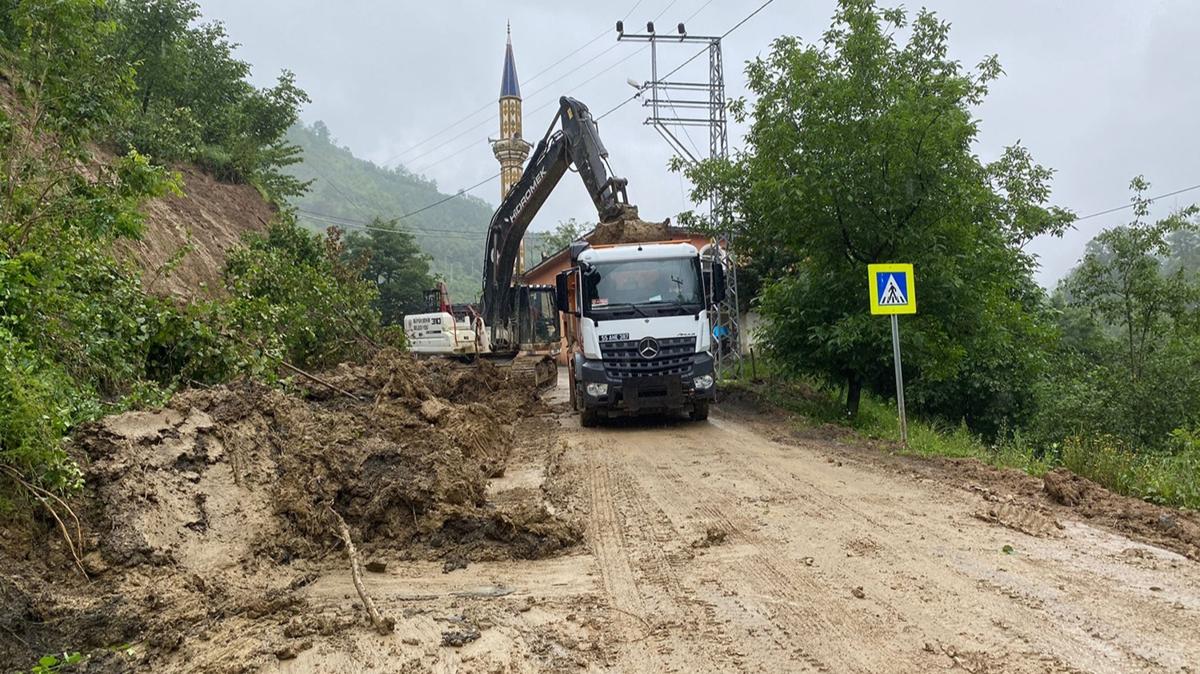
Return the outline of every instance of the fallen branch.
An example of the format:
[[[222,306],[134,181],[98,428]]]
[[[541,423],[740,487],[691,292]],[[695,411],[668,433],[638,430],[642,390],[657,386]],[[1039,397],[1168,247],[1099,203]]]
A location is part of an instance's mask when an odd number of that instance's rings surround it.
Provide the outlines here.
[[[29,494],[43,505],[57,523],[61,536],[66,543],[77,568],[84,578],[89,578],[82,561],[83,541],[80,520],[68,504],[59,497],[51,492],[26,481],[17,470],[7,465],[0,466],[13,480],[23,487]],[[72,538],[65,523],[57,511],[50,503],[50,498],[58,502],[66,511],[74,521],[78,539]]]
[[[309,379],[317,383],[325,386],[358,402],[362,402],[362,399],[355,395],[321,378],[316,376],[286,362],[281,360],[280,363],[286,368],[297,374]]]
[[[384,619],[378,611],[374,603],[367,593],[362,579],[361,562],[352,540],[350,530],[344,519],[330,506],[329,511],[332,515],[338,528],[340,536],[344,542],[351,565],[353,582],[358,594],[364,605],[376,630],[382,635],[391,634],[395,628],[395,620],[390,618]]]

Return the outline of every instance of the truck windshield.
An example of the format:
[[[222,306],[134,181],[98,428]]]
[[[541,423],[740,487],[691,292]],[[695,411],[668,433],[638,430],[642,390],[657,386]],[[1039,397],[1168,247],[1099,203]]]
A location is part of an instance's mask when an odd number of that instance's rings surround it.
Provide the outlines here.
[[[678,307],[703,304],[703,294],[697,257],[664,259],[593,263],[584,273],[585,307],[589,313],[626,310],[644,314],[652,306]]]

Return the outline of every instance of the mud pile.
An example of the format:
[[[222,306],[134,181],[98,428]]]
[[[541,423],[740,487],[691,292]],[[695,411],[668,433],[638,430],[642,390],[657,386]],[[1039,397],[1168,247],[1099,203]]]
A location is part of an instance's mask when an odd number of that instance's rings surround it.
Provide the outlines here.
[[[600,223],[588,237],[588,241],[593,245],[601,245],[654,242],[672,240],[672,236],[669,219],[657,223],[640,219],[636,206],[629,206],[620,218]]]
[[[300,616],[305,610],[295,591],[307,583],[322,563],[345,565],[330,509],[344,517],[361,551],[410,559],[490,560],[545,557],[573,544],[580,538],[576,526],[549,513],[541,503],[490,504],[485,497],[488,478],[502,474],[514,444],[514,421],[530,416],[540,404],[531,390],[509,382],[506,372],[483,362],[469,367],[441,361],[421,363],[397,352],[385,352],[365,366],[342,366],[295,390],[283,391],[249,383],[182,392],[160,411],[127,413],[105,419],[79,432],[73,444],[86,471],[89,494],[75,507],[83,523],[85,581],[51,529],[0,527],[0,573],[0,664],[63,649],[102,649],[134,640],[166,654],[215,624],[245,619],[250,630],[259,616]]]

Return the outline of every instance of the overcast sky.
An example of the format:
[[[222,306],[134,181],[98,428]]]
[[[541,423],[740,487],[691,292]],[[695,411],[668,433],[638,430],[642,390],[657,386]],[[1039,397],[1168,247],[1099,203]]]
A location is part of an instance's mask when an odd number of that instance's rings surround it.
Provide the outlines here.
[[[337,139],[361,157],[390,165],[400,163],[433,179],[448,193],[474,185],[499,170],[486,139],[498,131],[496,111],[507,21],[511,21],[516,64],[524,97],[524,136],[534,142],[545,132],[561,94],[574,95],[599,115],[634,93],[626,79],[649,80],[650,56],[641,44],[615,42],[614,22],[628,14],[627,31],[657,17],[660,33],[686,18],[690,34],[721,34],[759,6],[763,0],[620,0],[609,2],[456,0],[200,0],[206,18],[223,20],[259,84],[269,84],[281,68],[292,69],[313,100],[302,113],[306,122],[325,121]],[[934,0],[925,4],[951,23],[951,53],[968,65],[997,53],[1006,73],[977,112],[983,121],[977,151],[986,162],[1020,139],[1040,162],[1057,170],[1053,200],[1084,215],[1127,203],[1129,178],[1144,172],[1156,195],[1200,184],[1200,48],[1200,4],[1191,0],[1090,0],[1085,2]],[[632,102],[600,122],[614,172],[629,179],[629,196],[647,219],[665,218],[689,207],[686,181],[665,169],[672,150],[644,120],[647,113]],[[771,40],[786,33],[817,41],[834,11],[834,0],[777,0],[724,40],[728,96],[744,95],[744,63],[767,50]],[[1030,246],[1044,264],[1039,280],[1050,285],[1076,262],[1086,242],[1101,229],[1127,219],[1126,212],[1081,221],[1063,240],[1036,241]],[[580,183],[569,174],[544,208],[532,229],[550,229],[561,219],[595,220],[595,212]],[[695,52],[694,46],[661,45],[660,67],[672,68]],[[1198,190],[1156,203],[1156,216],[1200,199]],[[499,199],[499,183],[494,181],[471,192],[495,204]],[[679,72],[678,77],[706,78],[706,58]],[[690,131],[697,147],[707,149],[706,129]],[[730,131],[730,147],[741,146],[741,128]]]

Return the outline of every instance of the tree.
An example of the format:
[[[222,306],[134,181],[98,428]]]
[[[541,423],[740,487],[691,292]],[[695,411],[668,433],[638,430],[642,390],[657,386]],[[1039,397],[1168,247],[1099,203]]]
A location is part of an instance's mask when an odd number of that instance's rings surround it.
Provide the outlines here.
[[[381,314],[383,325],[402,324],[405,314],[422,312],[425,308],[424,292],[436,283],[430,274],[430,258],[421,252],[412,234],[400,228],[396,220],[384,221],[377,218],[371,224],[372,229],[362,232],[351,232],[347,239],[347,255],[361,266],[363,279],[377,285],[379,293],[375,305]]]
[[[1063,313],[1075,326],[1091,324],[1086,345],[1074,340],[1074,350],[1087,352],[1087,362],[1053,390],[1060,399],[1048,401],[1058,421],[1067,420],[1094,433],[1105,433],[1122,438],[1136,446],[1163,446],[1171,430],[1191,427],[1200,421],[1200,313],[1200,283],[1181,266],[1172,267],[1172,243],[1186,242],[1198,227],[1188,219],[1198,211],[1193,205],[1156,222],[1149,222],[1148,182],[1139,175],[1131,183],[1134,218],[1128,224],[1106,229],[1089,243],[1083,260],[1060,285],[1060,294],[1074,313]],[[1075,327],[1067,335],[1082,332]]]
[[[1072,214],[1047,204],[1051,171],[1034,163],[1025,148],[1012,146],[997,161],[985,165],[971,152],[979,124],[972,114],[1001,70],[995,57],[984,58],[973,72],[948,56],[948,25],[924,10],[910,23],[903,9],[878,9],[872,0],[843,0],[820,44],[806,44],[796,37],[777,38],[769,55],[748,63],[748,85],[756,101],[736,100],[731,109],[736,120],[751,122],[745,150],[728,161],[708,161],[689,171],[698,200],[714,190],[739,214],[740,241],[749,257],[773,261],[760,298],[769,346],[783,367],[845,384],[847,412],[855,415],[863,386],[888,395],[892,390],[887,322],[869,315],[865,265],[874,262],[914,262],[922,312],[904,323],[905,363],[914,406],[989,431],[1028,412],[1026,391],[1036,378],[1043,344],[1051,335],[1040,309],[1044,297],[1032,279],[1033,259],[1020,248],[1038,234],[1061,234]],[[903,30],[910,36],[901,46],[894,36]]]
[[[573,217],[564,221],[560,221],[553,231],[539,232],[536,248],[540,260],[549,257],[568,246],[573,242],[592,229],[594,225],[578,223]]]
[[[1124,338],[1126,356],[1125,369],[1131,381],[1142,376],[1144,363],[1161,342],[1166,333],[1186,311],[1194,290],[1181,273],[1164,275],[1162,259],[1171,253],[1168,236],[1188,231],[1192,226],[1186,218],[1197,211],[1192,207],[1154,223],[1144,221],[1149,212],[1149,201],[1144,197],[1149,184],[1141,175],[1132,180],[1134,219],[1127,225],[1105,230],[1090,243],[1081,264],[1068,278],[1073,304],[1087,308],[1104,323],[1120,328]]]
[[[259,89],[247,82],[251,67],[232,55],[235,48],[220,22],[199,23],[201,12],[195,0],[114,0],[109,8],[116,28],[108,39],[108,51],[117,62],[134,67],[136,109],[115,124],[116,143],[137,149],[161,162],[184,160],[198,162],[219,179],[255,183],[273,197],[296,196],[304,187],[303,183],[283,174],[279,169],[299,161],[298,148],[283,139],[289,127],[297,121],[299,107],[309,100],[288,70],[281,73],[274,87]]]

